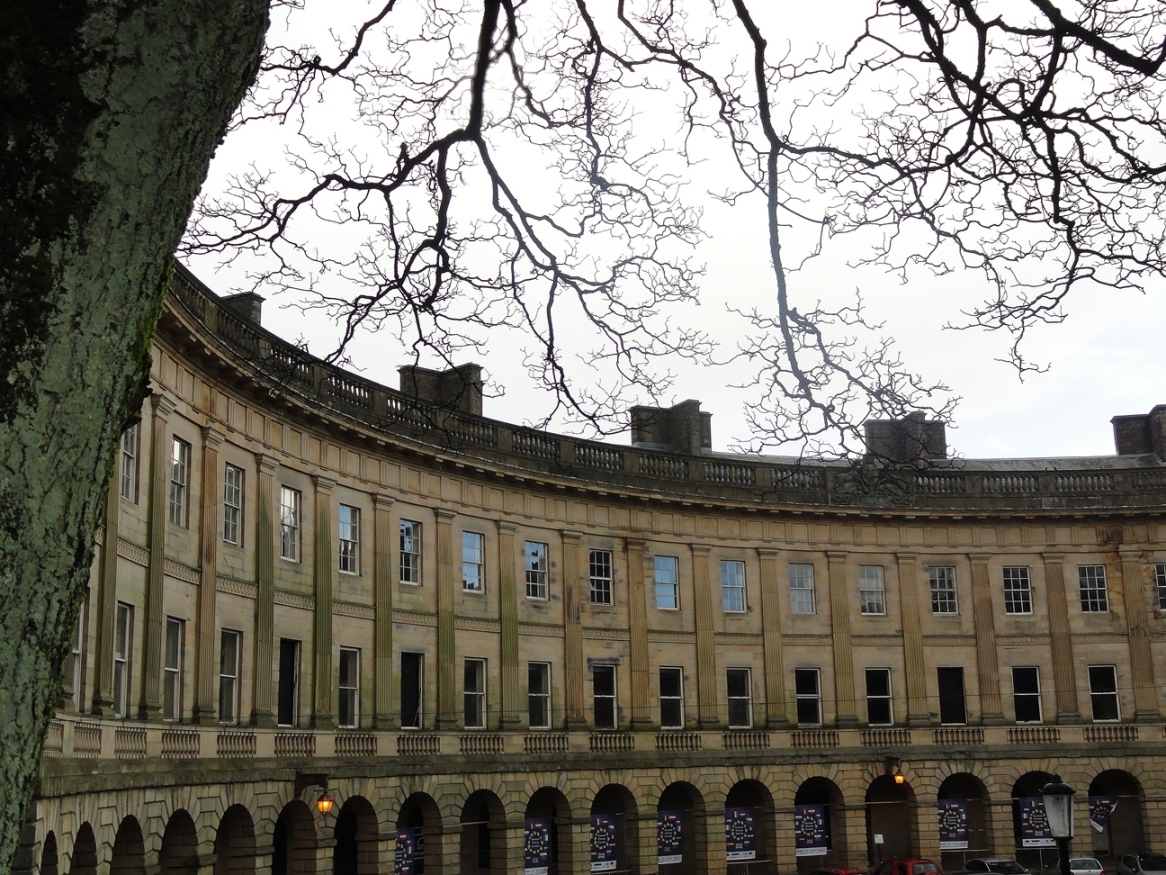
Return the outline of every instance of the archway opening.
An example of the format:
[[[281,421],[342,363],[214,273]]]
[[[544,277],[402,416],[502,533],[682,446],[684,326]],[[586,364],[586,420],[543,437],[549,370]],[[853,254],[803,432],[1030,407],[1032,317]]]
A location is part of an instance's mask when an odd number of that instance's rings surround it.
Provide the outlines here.
[[[1095,856],[1105,859],[1117,859],[1124,855],[1144,852],[1146,848],[1143,807],[1143,791],[1139,781],[1125,770],[1107,770],[1097,775],[1088,787],[1088,800],[1078,798],[1077,805],[1088,804],[1090,808],[1090,820],[1095,824],[1089,831]]]
[[[869,786],[866,795],[867,852],[871,865],[877,865],[888,858],[914,856],[919,845],[915,812],[915,794],[909,783],[896,784],[891,775],[883,774],[874,779]]]
[[[334,829],[333,870],[334,875],[377,875],[379,869],[377,855],[377,836],[378,832],[376,814],[371,804],[363,797],[355,796],[346,800],[338,815]]]
[[[842,867],[850,865],[844,811],[844,801],[840,788],[831,780],[820,776],[807,779],[799,787],[795,795],[795,850],[798,872],[805,873],[822,867]]]
[[[197,833],[192,819],[187,811],[180,809],[171,815],[163,835],[159,855],[159,871],[165,875],[198,875],[198,848]]]
[[[573,870],[569,830],[570,812],[566,797],[558,788],[544,787],[534,793],[528,802],[525,815],[525,864],[527,868],[539,869],[545,867],[548,875],[555,875]]]
[[[256,846],[253,820],[247,809],[241,805],[234,805],[225,812],[221,820],[215,837],[214,852],[216,857],[215,868],[215,875],[250,875],[255,872],[256,864],[255,860]]]
[[[726,797],[725,808],[726,862],[728,875],[744,875],[773,866],[776,859],[776,832],[773,825],[773,801],[768,789],[757,780],[749,779],[738,782],[732,787]]]
[[[970,773],[956,773],[945,779],[936,794],[940,809],[941,832],[940,836],[941,866],[946,871],[964,870],[967,859],[993,855],[994,846],[990,830],[990,802],[987,789],[980,779]]]
[[[501,802],[493,792],[480,790],[470,795],[463,807],[460,822],[461,827],[460,846],[460,875],[487,875],[492,872],[502,875],[507,872],[505,846],[505,814]]]
[[[1052,774],[1041,771],[1027,772],[1017,780],[1012,789],[1014,835],[1016,860],[1031,871],[1043,870],[1052,864],[1057,855],[1055,840],[1034,837],[1031,825],[1032,812],[1039,807],[1043,811],[1043,804],[1037,805],[1041,795],[1041,788],[1051,780]]]
[[[272,875],[304,875],[315,870],[315,826],[311,812],[302,800],[294,799],[285,805],[276,821],[273,833]]]
[[[97,867],[97,850],[94,832],[90,824],[87,822],[82,824],[75,837],[73,849],[70,861],[69,875],[96,875]]]
[[[620,871],[628,869],[629,860],[638,860],[638,830],[634,827],[638,811],[634,798],[623,785],[611,784],[605,786],[596,794],[591,807],[591,872]]]
[[[657,807],[658,864],[661,875],[698,875],[707,871],[707,832],[705,824],[705,808],[703,798],[694,786],[686,782],[677,782],[668,786],[661,795]]]
[[[39,870],[40,875],[58,875],[58,852],[55,832],[49,831],[43,842]]]
[[[120,824],[116,834],[109,869],[111,875],[144,875],[144,848],[143,833],[137,820],[132,816],[126,816]]]
[[[395,866],[400,868],[404,860],[411,860],[413,875],[426,875],[427,863],[431,863],[433,871],[441,871],[440,813],[433,798],[423,793],[414,793],[407,798],[399,810],[397,824],[397,845]]]

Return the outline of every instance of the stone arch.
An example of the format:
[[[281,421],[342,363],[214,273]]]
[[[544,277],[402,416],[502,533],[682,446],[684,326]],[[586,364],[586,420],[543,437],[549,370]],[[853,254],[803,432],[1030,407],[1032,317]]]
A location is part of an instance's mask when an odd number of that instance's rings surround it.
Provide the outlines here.
[[[1034,769],[1019,775],[1014,782],[1011,792],[1013,812],[1014,845],[1018,862],[1030,869],[1042,869],[1051,864],[1057,854],[1055,845],[1050,838],[1046,847],[1023,847],[1023,818],[1027,800],[1040,797],[1042,787],[1052,779],[1053,773],[1040,769]]]
[[[727,872],[731,875],[744,875],[763,861],[776,861],[777,853],[773,798],[765,783],[755,778],[745,778],[732,785],[725,798]],[[753,836],[754,858],[729,860],[728,836],[731,830],[747,831],[746,819],[750,820]],[[738,849],[733,855],[750,852]]]
[[[1143,806],[1144,792],[1141,783],[1133,774],[1122,769],[1111,768],[1103,771],[1095,776],[1088,788],[1088,800],[1081,800],[1092,808],[1093,802],[1097,797],[1115,800],[1117,804],[1112,817],[1108,817],[1104,830],[1089,829],[1094,856],[1117,858],[1123,855],[1142,852],[1146,849]]]
[[[839,785],[827,777],[819,775],[805,778],[799,785],[794,797],[794,806],[814,806],[821,809],[826,844],[825,853],[797,856],[797,870],[802,873],[825,867],[840,867],[849,865],[850,854],[846,825],[844,796]]]
[[[379,832],[376,813],[371,803],[363,796],[351,796],[341,806],[333,831],[335,843],[333,850],[333,875],[377,875],[379,868],[377,841]]]
[[[54,832],[50,830],[45,837],[42,844],[39,869],[39,875],[58,875],[58,851],[56,837]]]
[[[506,822],[505,809],[498,795],[490,790],[481,789],[470,794],[463,806],[460,818],[460,875],[486,875],[492,873],[507,874],[506,833]]]
[[[707,843],[706,808],[703,796],[694,785],[686,781],[674,781],[662,790],[657,801],[657,833],[668,828],[668,824],[678,821],[681,831],[678,851],[680,859],[670,863],[659,863],[660,875],[696,875],[707,871],[708,850]]]
[[[128,814],[121,822],[115,836],[110,863],[109,875],[144,875],[145,869],[143,834],[138,819]]]
[[[414,875],[425,875],[427,863],[436,871],[440,871],[442,866],[442,822],[440,809],[432,796],[423,792],[413,792],[401,803],[396,824],[397,832],[397,852],[398,858],[405,854],[412,854]]]
[[[185,809],[178,809],[169,818],[163,835],[159,855],[159,871],[165,875],[198,875],[198,863],[199,853],[197,835],[193,819]]]
[[[896,783],[892,775],[882,774],[874,778],[868,786],[865,796],[868,858],[874,865],[891,857],[911,857],[919,846],[918,826],[916,814],[916,796],[910,782]],[[883,835],[883,842],[880,846],[875,841],[875,835]]]
[[[557,875],[561,872],[569,872],[577,868],[574,864],[570,831],[572,816],[569,801],[559,788],[545,786],[536,790],[528,800],[525,813],[526,827],[531,828],[530,820],[535,819],[549,821],[548,828],[549,850],[548,871],[549,875]]]
[[[994,852],[991,818],[991,800],[987,787],[978,776],[967,772],[956,772],[947,776],[939,786],[936,796],[938,802],[953,801],[965,803],[967,830],[967,847],[960,849],[941,850],[941,866],[946,871],[955,871],[963,868],[967,859],[979,856],[991,856]]]
[[[214,840],[214,852],[216,857],[215,875],[243,875],[255,872],[256,839],[253,819],[245,806],[237,804],[227,809],[220,821]]]
[[[273,833],[272,875],[304,875],[315,870],[316,833],[314,819],[306,803],[298,799],[293,799],[284,806],[275,823]]]
[[[73,846],[69,861],[69,875],[96,875],[98,860],[96,839],[92,827],[89,822],[84,822],[78,830],[74,838]]]
[[[592,833],[601,836],[600,841],[610,848],[609,840],[614,840],[614,853],[617,871],[630,869],[630,863],[639,859],[637,826],[638,806],[634,796],[624,785],[612,783],[604,786],[595,794],[590,807]]]

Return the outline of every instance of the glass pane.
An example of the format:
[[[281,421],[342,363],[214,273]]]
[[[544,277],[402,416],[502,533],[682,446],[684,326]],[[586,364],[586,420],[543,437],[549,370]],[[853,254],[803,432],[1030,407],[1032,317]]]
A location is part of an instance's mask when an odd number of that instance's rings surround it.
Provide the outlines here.
[[[681,671],[677,668],[660,668],[660,692],[661,696],[677,697],[681,696]]]
[[[866,672],[866,687],[868,696],[890,696],[889,675],[889,671],[881,669],[868,669]]]
[[[727,673],[727,684],[729,697],[740,697],[748,695],[749,678],[749,674],[747,670],[731,669]]]
[[[614,667],[596,666],[593,671],[593,687],[595,696],[611,696],[615,694],[614,675]]]
[[[797,695],[818,695],[818,674],[816,670],[795,670],[795,687]]]

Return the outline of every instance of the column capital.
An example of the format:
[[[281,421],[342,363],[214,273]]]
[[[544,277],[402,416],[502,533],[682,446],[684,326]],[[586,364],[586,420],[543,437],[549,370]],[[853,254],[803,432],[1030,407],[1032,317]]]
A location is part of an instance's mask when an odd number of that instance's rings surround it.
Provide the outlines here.
[[[255,452],[256,465],[261,475],[274,476],[279,467],[279,463],[276,459],[261,452]]]
[[[986,565],[992,559],[992,554],[988,553],[970,553],[966,555],[972,565]]]
[[[395,503],[395,499],[393,497],[377,493],[373,497],[373,502],[375,510],[380,511],[389,511]]]
[[[154,417],[165,422],[176,409],[176,404],[166,395],[159,392],[155,392],[150,397]]]
[[[690,548],[693,554],[707,556],[711,551],[711,546],[703,544],[693,544]]]
[[[1043,561],[1047,564],[1062,564],[1065,557],[1063,553],[1042,553],[1041,556]]]
[[[756,548],[756,551],[759,556],[763,558],[777,557],[781,551],[776,548],[763,546]]]
[[[437,520],[440,521],[452,522],[457,516],[457,512],[444,508],[438,508],[434,510],[434,514]]]
[[[330,495],[337,483],[333,480],[322,475],[314,474],[312,479],[316,492],[321,495]]]
[[[209,451],[217,451],[223,445],[225,438],[223,433],[211,426],[203,426],[201,430],[205,449]]]
[[[825,554],[830,564],[839,564],[844,563],[850,554],[846,551],[826,550]]]
[[[919,558],[919,554],[915,552],[896,552],[895,555],[898,563],[902,564],[917,561]]]
[[[581,533],[572,531],[564,531],[560,533],[560,538],[564,544],[569,543],[577,544],[581,542],[582,537]]]
[[[1117,553],[1123,562],[1136,562],[1142,560],[1144,552],[1141,548],[1122,545],[1117,549]]]
[[[512,535],[516,532],[518,527],[515,523],[508,521],[497,521],[497,528],[500,533],[507,533]]]

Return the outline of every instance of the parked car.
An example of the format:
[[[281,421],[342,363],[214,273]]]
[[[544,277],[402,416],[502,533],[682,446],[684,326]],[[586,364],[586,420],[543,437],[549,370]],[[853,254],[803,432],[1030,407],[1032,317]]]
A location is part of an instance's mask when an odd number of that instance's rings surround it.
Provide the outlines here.
[[[944,875],[942,868],[939,864],[931,860],[916,858],[892,858],[883,862],[871,870],[871,875]]]
[[[1088,857],[1069,857],[1069,870],[1072,875],[1104,875],[1104,867],[1096,858]],[[1056,875],[1061,872],[1061,864],[1058,857],[1047,871],[1052,875]]]
[[[850,867],[824,867],[812,871],[807,875],[864,875],[864,870]]]
[[[1029,871],[1015,860],[1010,858],[975,858],[966,862],[963,872],[975,875],[982,875],[987,872],[991,875],[1029,875]]]
[[[1166,875],[1166,855],[1152,853],[1122,855],[1117,866],[1117,875]]]

